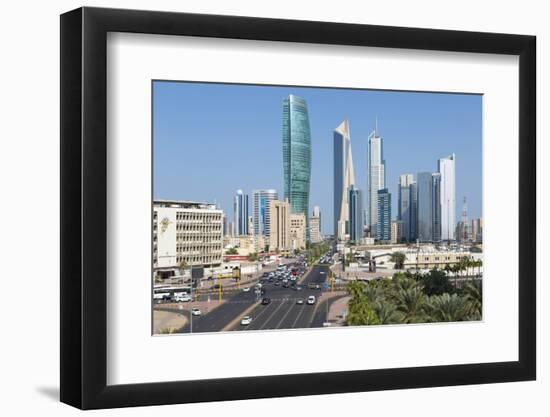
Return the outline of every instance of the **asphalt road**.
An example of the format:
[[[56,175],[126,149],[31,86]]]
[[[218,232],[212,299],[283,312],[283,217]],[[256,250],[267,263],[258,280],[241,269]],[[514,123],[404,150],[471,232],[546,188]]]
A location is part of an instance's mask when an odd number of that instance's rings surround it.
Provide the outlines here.
[[[317,304],[313,305],[309,305],[306,303],[308,296],[313,295],[317,298],[322,294],[322,290],[308,289],[307,286],[311,282],[320,284],[322,289],[327,278],[328,266],[315,265],[302,284],[303,289],[299,291],[274,285],[273,283],[267,283],[264,287],[267,293],[263,296],[271,299],[271,303],[267,305],[259,305],[252,310],[249,314],[252,318],[252,324],[245,326],[237,324],[234,330],[241,331],[279,329],[304,328],[309,328],[314,318]],[[304,300],[304,304],[299,305],[295,302],[300,298]]]
[[[241,326],[240,321],[247,309],[256,304],[258,299],[252,288],[248,293],[242,291],[225,295],[223,304],[209,312],[205,312],[201,317],[192,317],[192,333],[209,332],[219,332],[237,318],[239,319],[232,330],[242,331],[275,329],[308,328],[314,319],[314,313],[317,305],[306,305],[308,295],[314,295],[318,297],[322,294],[321,290],[307,289],[309,282],[318,283],[323,290],[327,278],[328,266],[316,264],[305,278],[301,285],[303,289],[298,291],[288,288],[283,288],[282,285],[276,286],[272,283],[265,283],[263,287],[267,292],[260,298],[267,297],[271,299],[271,303],[267,305],[258,304],[249,314],[253,319],[252,323],[247,326]],[[191,330],[190,322],[179,331],[188,334]],[[296,304],[298,298],[305,300],[303,305]]]

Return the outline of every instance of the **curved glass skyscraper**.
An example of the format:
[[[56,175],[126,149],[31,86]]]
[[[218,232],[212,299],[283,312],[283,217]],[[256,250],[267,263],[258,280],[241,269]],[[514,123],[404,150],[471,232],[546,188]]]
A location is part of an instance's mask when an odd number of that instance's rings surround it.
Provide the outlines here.
[[[307,219],[309,211],[309,202],[311,167],[311,140],[309,119],[308,115],[307,104],[305,100],[294,95],[289,95],[283,102],[283,160],[284,182],[284,198],[288,199],[292,213],[303,213]]]

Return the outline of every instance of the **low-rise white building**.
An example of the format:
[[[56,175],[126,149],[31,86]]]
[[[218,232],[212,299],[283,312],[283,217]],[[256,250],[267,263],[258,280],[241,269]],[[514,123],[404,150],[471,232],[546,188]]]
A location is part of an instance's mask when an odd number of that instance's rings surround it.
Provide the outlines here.
[[[223,212],[213,204],[199,202],[158,200],[153,203],[153,266],[155,271],[160,270],[165,271],[176,270],[183,261],[188,266],[205,266],[220,265],[223,260],[223,222],[222,218]]]

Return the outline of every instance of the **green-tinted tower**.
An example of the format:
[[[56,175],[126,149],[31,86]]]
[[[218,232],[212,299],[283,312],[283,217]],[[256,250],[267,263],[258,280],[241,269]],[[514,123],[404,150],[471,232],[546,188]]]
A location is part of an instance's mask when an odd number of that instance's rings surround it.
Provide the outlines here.
[[[289,200],[292,213],[304,213],[307,220],[309,211],[309,202],[311,167],[311,138],[307,104],[305,100],[294,95],[289,95],[283,102],[283,160],[284,182],[284,198]]]

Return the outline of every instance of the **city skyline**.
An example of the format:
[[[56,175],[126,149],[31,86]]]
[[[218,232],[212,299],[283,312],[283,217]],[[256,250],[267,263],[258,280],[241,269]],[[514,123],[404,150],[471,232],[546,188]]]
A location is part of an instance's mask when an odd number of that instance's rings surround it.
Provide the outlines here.
[[[345,116],[347,138],[353,129],[353,158],[360,161],[355,168],[358,189],[366,190],[367,167],[366,160],[367,138],[383,137],[384,143],[385,181],[384,186],[392,197],[391,205],[396,206],[397,190],[399,175],[409,172],[437,171],[436,164],[458,148],[474,160],[463,162],[470,169],[456,171],[456,200],[462,201],[462,196],[466,195],[470,204],[470,218],[481,217],[481,97],[470,95],[343,90],[312,88],[266,87],[235,85],[162,82],[155,82],[154,132],[155,136],[154,197],[159,198],[206,201],[219,204],[227,216],[231,211],[226,195],[234,196],[236,191],[242,189],[244,194],[251,195],[255,189],[272,189],[292,194],[285,179],[285,127],[291,119],[291,103],[296,100],[305,113],[301,111],[298,132],[307,146],[311,156],[304,161],[305,171],[311,170],[311,193],[308,178],[307,191],[299,204],[309,216],[309,207],[319,206],[327,219],[334,219],[333,200],[326,174],[332,173],[331,135],[334,131],[334,126],[327,132],[321,132],[318,127],[319,110],[330,120],[345,113],[355,113],[358,102],[372,105],[377,111],[356,119]],[[418,116],[418,101],[427,101],[434,114],[440,113],[440,101],[456,102],[447,113],[448,132],[444,130],[440,119],[436,126],[445,132],[441,136],[452,136],[463,129],[464,141],[447,145],[444,152],[439,152],[434,132],[427,134],[432,126],[427,124],[424,132],[413,140],[407,135],[391,133],[400,122],[387,117],[389,103],[400,103],[403,113],[408,109]],[[220,108],[221,112],[207,112],[213,119],[205,125],[204,114],[199,116],[193,107],[181,106],[196,95],[197,87],[213,89],[219,93],[213,102],[218,107],[231,97],[233,106]],[[237,118],[228,122],[238,122],[242,116],[234,111],[243,103],[250,105],[253,100],[270,102],[265,109],[256,103],[253,113],[240,109],[255,121],[250,124],[241,124],[237,132],[225,129],[225,133],[219,138],[219,129],[231,114]],[[178,165],[159,163],[166,161],[167,153],[172,158],[188,154],[193,157]],[[378,135],[378,127],[372,128],[372,113],[384,119],[384,134]],[[326,220],[322,225],[322,234],[332,234],[336,227]],[[472,120],[462,126],[456,122],[466,115]],[[281,140],[281,102],[283,106],[283,140]],[[192,180],[191,171],[201,179],[197,184]],[[266,122],[264,130],[260,129],[257,118]],[[354,97],[348,102],[341,99],[340,95]],[[238,135],[243,137],[244,147],[238,141]],[[335,103],[333,111],[325,103]],[[472,121],[479,128],[471,130]],[[411,120],[408,114],[401,123]],[[278,122],[278,135],[273,126]],[[410,157],[404,162],[402,153]],[[169,109],[169,114],[162,113],[162,109]],[[397,142],[401,152],[395,152]],[[430,143],[434,151],[425,148]],[[284,115],[288,106],[288,120]],[[333,125],[341,126],[341,119]],[[188,171],[183,173],[180,167],[185,167]],[[208,152],[199,151],[207,146]],[[177,109],[182,111],[178,118]],[[425,163],[431,159],[431,166]],[[209,178],[213,179],[204,187]],[[453,212],[457,211],[455,202]],[[364,134],[370,130],[370,136]]]

